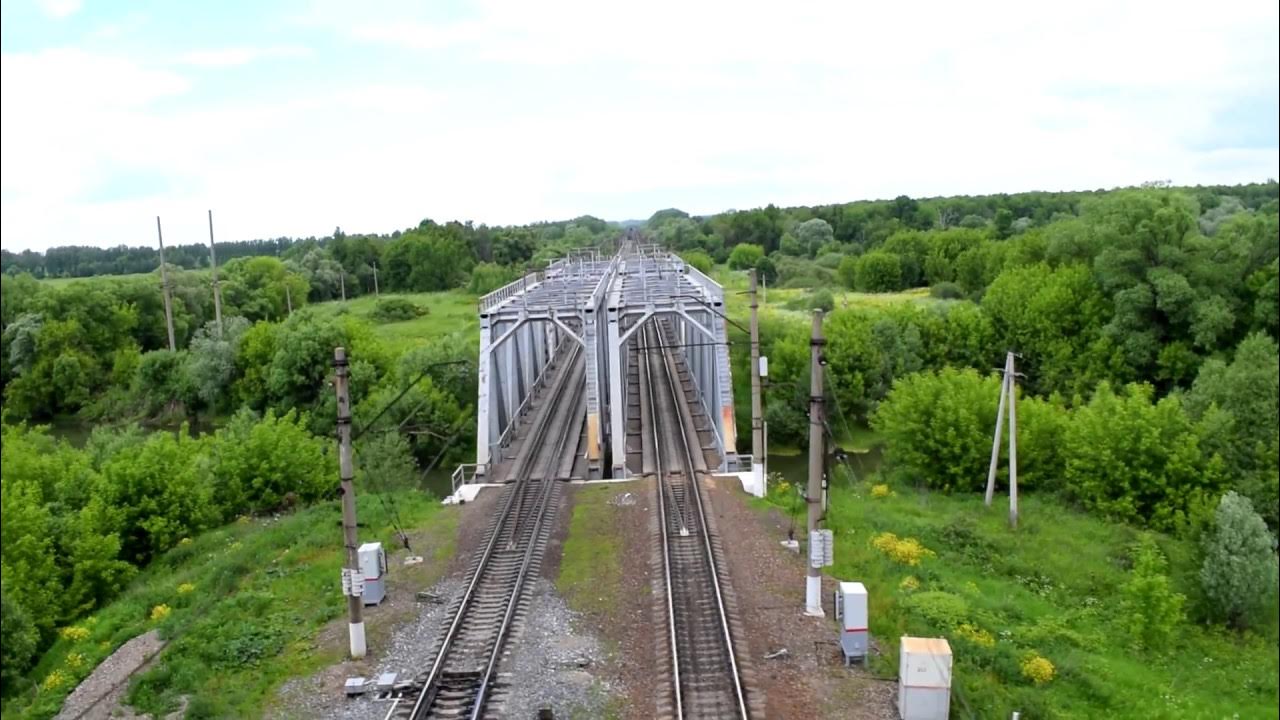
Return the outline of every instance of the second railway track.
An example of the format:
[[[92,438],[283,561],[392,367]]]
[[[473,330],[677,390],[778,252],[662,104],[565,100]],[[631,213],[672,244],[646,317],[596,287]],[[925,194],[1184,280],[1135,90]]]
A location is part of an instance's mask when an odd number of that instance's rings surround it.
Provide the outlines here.
[[[666,621],[665,634],[671,673],[669,698],[660,699],[659,708],[677,720],[707,719],[746,720],[752,716],[751,701],[735,645],[727,591],[697,476],[707,469],[699,464],[702,447],[690,448],[696,439],[686,405],[687,396],[674,353],[668,345],[666,329],[657,321],[651,321],[641,337],[645,348],[641,384],[649,421],[645,441],[651,443],[653,464],[657,475],[657,491],[662,557],[661,578]]]
[[[485,546],[470,569],[470,581],[463,595],[450,605],[450,623],[437,645],[432,665],[415,679],[411,688],[395,701],[386,716],[386,720],[424,720],[428,718],[501,718],[504,687],[498,672],[515,626],[522,617],[533,579],[537,576],[552,525],[551,519],[559,499],[559,477],[566,455],[576,448],[577,433],[571,430],[581,417],[584,364],[575,342],[565,358],[564,375],[551,391],[545,409],[536,412],[524,448],[512,469],[513,481],[503,490],[502,508],[490,523]]]

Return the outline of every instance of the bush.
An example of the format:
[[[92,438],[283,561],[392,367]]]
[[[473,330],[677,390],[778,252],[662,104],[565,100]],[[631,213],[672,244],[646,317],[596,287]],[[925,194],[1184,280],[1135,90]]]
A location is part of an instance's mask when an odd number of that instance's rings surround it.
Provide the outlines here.
[[[405,298],[391,297],[378,300],[371,314],[372,319],[382,323],[405,321],[425,314],[428,310]]]
[[[519,272],[513,268],[493,263],[480,263],[472,271],[467,290],[470,293],[477,295],[484,295],[498,289],[520,277]]]
[[[14,682],[19,679],[34,658],[39,638],[38,633],[27,611],[5,592],[0,591],[0,696],[8,695],[14,688]]]
[[[744,243],[735,246],[729,255],[728,260],[728,265],[730,269],[739,270],[744,270],[756,267],[758,262],[763,259],[765,255],[763,247],[748,243]]]
[[[1172,591],[1169,579],[1165,574],[1166,560],[1149,534],[1132,550],[1133,566],[1130,577],[1122,586],[1120,607],[1126,628],[1137,648],[1160,649],[1166,645],[1176,626],[1183,621],[1185,596]]]
[[[961,299],[965,296],[962,288],[954,282],[941,282],[932,286],[930,293],[931,297],[941,299]]]
[[[861,292],[893,292],[903,288],[903,269],[899,257],[891,253],[876,251],[862,256],[857,261],[854,276],[854,288]]]
[[[1204,558],[1200,573],[1200,579],[1212,616],[1240,629],[1248,628],[1277,587],[1277,561],[1274,542],[1263,520],[1253,509],[1252,502],[1233,491],[1223,496],[1214,515],[1213,529],[1204,539]]]
[[[710,255],[705,252],[698,250],[692,250],[681,253],[680,257],[684,260],[686,264],[704,273],[710,273],[714,266],[714,262]]]
[[[826,312],[831,312],[835,306],[833,295],[829,290],[824,288],[811,293],[809,297],[809,308]]]

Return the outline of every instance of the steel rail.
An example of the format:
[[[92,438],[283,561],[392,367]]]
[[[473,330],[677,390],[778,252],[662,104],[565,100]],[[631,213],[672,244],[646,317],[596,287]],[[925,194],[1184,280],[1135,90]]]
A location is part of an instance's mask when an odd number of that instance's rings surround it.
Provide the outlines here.
[[[672,366],[674,361],[660,325],[655,321],[652,333],[656,338],[667,388],[671,395],[680,452],[685,470],[684,481],[694,497],[698,528],[702,538],[705,559],[715,597],[720,629],[724,642],[739,718],[749,720],[749,713],[731,634],[728,613],[726,609],[707,523],[705,510],[689,443],[689,435],[682,408],[688,398],[681,397],[683,386],[675,376]],[[673,604],[669,569],[670,564],[665,511],[660,508],[663,518],[664,566],[668,568],[667,589],[669,611]],[[677,718],[683,718],[679,687],[680,683],[679,668],[676,664]],[[671,613],[671,635],[673,639],[673,658],[677,652],[675,648],[675,616]],[[663,467],[659,462],[659,482],[665,490],[666,484],[662,479]],[[652,408],[653,404],[652,377],[650,376],[649,388]],[[654,412],[655,440],[658,435],[656,428],[659,423]],[[683,525],[688,525],[683,511],[680,519]],[[655,449],[662,443],[655,441]]]
[[[495,525],[481,558],[464,594],[463,599],[446,633],[440,648],[409,716],[413,720],[417,720],[432,702],[440,684],[440,677],[446,660],[475,596],[476,590],[488,567],[504,528],[509,521],[518,520],[512,516],[511,510],[520,494],[519,485],[526,482],[531,473],[531,463],[526,462],[521,469],[521,477],[516,482],[502,509],[499,522]],[[536,448],[540,446],[552,423],[546,422],[535,428],[530,447]],[[565,368],[567,381],[573,374],[573,367],[581,350],[577,344],[569,344],[572,350]],[[551,401],[558,404],[566,388],[561,383]],[[547,493],[551,483],[549,481],[543,489],[543,494]],[[536,535],[530,543],[530,548],[535,546]],[[522,574],[528,567],[522,567]],[[518,580],[517,589],[522,584]]]
[[[705,549],[707,563],[710,573],[731,673],[740,719],[749,720],[749,713],[730,630],[730,626],[715,562],[715,556],[710,539],[704,506],[702,502],[700,485],[697,481],[688,440],[689,440],[683,412],[680,411],[680,403],[686,399],[677,396],[677,383],[672,373],[670,352],[666,349],[664,339],[660,330],[658,336],[659,346],[663,348],[663,366],[676,408],[676,419],[686,468],[685,481],[690,484],[697,511],[699,528]]]
[[[662,529],[661,534],[668,620],[668,631],[673,669],[673,686],[677,720],[684,718],[680,670],[679,651],[674,604],[670,549],[668,537],[668,518],[666,508],[666,497],[668,489],[663,478],[664,474],[661,449],[663,445],[657,422],[658,411],[655,396],[651,354],[646,352],[646,361],[638,366],[645,369],[645,384],[649,405],[650,423],[653,437],[654,459],[657,477],[659,505],[658,512]],[[645,328],[646,337],[652,333],[652,328]]]

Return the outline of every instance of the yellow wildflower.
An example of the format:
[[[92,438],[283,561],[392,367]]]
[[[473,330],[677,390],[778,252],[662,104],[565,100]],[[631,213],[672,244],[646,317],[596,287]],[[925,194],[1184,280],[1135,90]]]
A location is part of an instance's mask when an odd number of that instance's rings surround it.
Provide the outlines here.
[[[890,496],[893,494],[887,484],[876,484],[871,489],[871,495],[875,498],[882,498]]]
[[[190,545],[193,541],[190,537],[183,537],[178,544],[182,546]]]
[[[69,668],[78,669],[84,664],[84,657],[82,654],[73,652],[68,654],[66,657],[66,663]]]
[[[60,631],[60,635],[63,639],[75,642],[82,640],[88,637],[90,632],[87,628],[78,626],[63,627]]]
[[[50,691],[55,690],[65,684],[69,679],[67,675],[59,669],[55,669],[48,675],[45,678],[41,684],[41,688],[46,691]]]
[[[161,604],[154,607],[153,608],[150,614],[150,619],[157,622],[162,621],[168,617],[172,609],[166,604]]]
[[[917,578],[913,576],[907,576],[899,583],[899,589],[909,592],[919,589],[920,584]]]
[[[1036,685],[1042,685],[1052,680],[1055,674],[1055,666],[1046,658],[1034,653],[1022,661],[1021,668],[1023,676],[1029,679]]]
[[[961,637],[981,647],[990,648],[994,646],[995,640],[991,633],[979,627],[969,623],[962,623],[956,629],[956,633]]]
[[[871,545],[896,562],[911,566],[919,565],[922,558],[935,556],[934,552],[926,548],[916,538],[900,538],[893,533],[885,532],[874,537]]]
[[[195,588],[194,584],[187,582],[188,583],[183,583],[177,586],[177,591],[179,595],[187,594],[193,592]]]

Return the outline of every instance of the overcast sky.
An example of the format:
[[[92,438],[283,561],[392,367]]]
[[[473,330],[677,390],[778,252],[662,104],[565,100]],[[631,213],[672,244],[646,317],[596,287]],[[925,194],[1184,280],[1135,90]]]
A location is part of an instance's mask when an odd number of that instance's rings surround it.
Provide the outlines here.
[[[591,215],[622,221],[674,206],[699,214],[768,204],[813,204],[875,198],[1110,187],[1166,179],[1181,184],[1255,182],[1280,175],[1277,1],[1168,2],[772,2],[404,2],[96,2],[92,0],[6,0],[2,6],[2,238],[5,249],[154,243],[154,216],[162,215],[170,244],[205,241],[205,209],[213,208],[219,240],[395,230],[427,217],[503,224]]]

